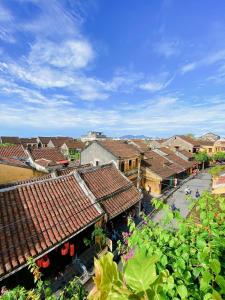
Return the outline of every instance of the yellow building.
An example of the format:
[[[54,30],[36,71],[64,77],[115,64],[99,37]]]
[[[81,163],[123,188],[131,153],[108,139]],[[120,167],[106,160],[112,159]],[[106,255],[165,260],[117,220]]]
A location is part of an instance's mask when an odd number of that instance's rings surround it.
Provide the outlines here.
[[[221,152],[225,152],[225,140],[219,139],[221,140],[217,140],[214,144],[213,151],[214,153]]]
[[[225,195],[225,173],[219,176],[215,177],[214,175],[213,179],[212,188],[212,193],[214,194]]]
[[[12,159],[0,158],[0,185],[4,185],[5,184],[23,180],[27,180],[36,177],[43,175],[43,173],[37,171],[27,166],[23,163],[19,161]]]
[[[214,153],[214,143],[213,141],[201,140],[200,143],[200,149],[198,150],[206,152],[209,156],[213,155]]]

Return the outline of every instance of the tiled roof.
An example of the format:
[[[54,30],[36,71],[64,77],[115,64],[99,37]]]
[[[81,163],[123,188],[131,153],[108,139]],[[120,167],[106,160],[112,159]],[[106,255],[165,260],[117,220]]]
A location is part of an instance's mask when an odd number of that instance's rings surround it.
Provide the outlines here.
[[[93,222],[102,215],[101,210],[97,210],[97,208],[87,196],[81,188],[73,175],[69,175],[53,179],[49,179],[44,181],[31,183],[17,186],[4,190],[0,190],[0,277],[1,277],[26,264],[28,256],[39,257],[75,234]]]
[[[11,158],[26,159],[28,158],[28,154],[25,151],[22,145],[14,145],[12,146],[0,146],[0,157]]]
[[[160,151],[164,152],[166,154],[166,158],[172,161],[176,164],[177,164],[182,167],[182,169],[184,168],[185,170],[191,168],[195,162],[191,161],[187,161],[183,159],[177,155],[171,150],[165,147],[161,147],[163,148],[160,148]]]
[[[217,140],[214,145],[215,146],[223,146],[224,148],[225,144],[225,140],[219,139],[221,140]]]
[[[117,157],[126,158],[134,157],[139,156],[140,151],[138,151],[136,147],[123,141],[113,140],[105,140],[103,141],[98,141],[99,144],[115,156]]]
[[[73,139],[69,137],[53,137],[52,139],[51,137],[51,142],[53,143],[55,147],[60,147],[66,142],[70,140],[73,141]]]
[[[39,159],[44,159],[50,161],[56,162],[65,161],[65,157],[63,155],[58,149],[52,148],[42,148],[38,149],[32,149],[31,151],[31,155],[35,161]]]
[[[1,137],[2,143],[4,143],[17,144],[15,145],[21,144],[20,139],[19,137],[2,136]]]
[[[188,143],[193,145],[194,146],[199,146],[200,145],[199,140],[196,140],[188,136],[183,135],[179,135],[179,137]]]
[[[142,165],[145,167],[149,168],[149,170],[156,174],[163,179],[163,180],[168,178],[176,174],[176,172],[167,166],[159,163],[160,162],[153,158],[149,158],[142,161]]]
[[[38,159],[34,161],[39,165],[43,166],[44,167],[48,167],[50,165],[51,161],[44,159]]]
[[[201,146],[209,146],[213,147],[213,146],[215,142],[214,141],[204,140],[198,140]]]
[[[84,143],[81,141],[72,140],[68,140],[66,141],[65,142],[65,143],[69,149],[79,149],[83,150],[85,147],[85,143]]]
[[[144,161],[141,163],[145,166],[146,166],[153,172],[159,176],[163,179],[165,179],[167,178],[183,171],[183,168],[182,168],[178,166],[174,163],[169,161],[166,158],[151,150],[147,152],[146,151]]]
[[[185,156],[185,157],[189,158],[189,159],[194,157],[192,153],[185,150],[178,150],[178,152],[179,152]]]
[[[86,164],[77,166],[71,167],[69,167],[61,169],[59,169],[58,168],[57,173],[59,176],[63,175],[67,175],[75,171],[76,170],[88,167],[91,167],[91,164]]]
[[[0,164],[4,164],[18,167],[26,167],[27,169],[28,165],[26,163],[20,160],[12,158],[0,157]]]
[[[134,139],[130,142],[132,142],[132,144],[134,144],[139,150],[143,152],[149,150],[149,146],[144,140],[138,139]]]
[[[35,138],[20,138],[20,140],[23,145],[32,144],[37,144],[37,139]]]
[[[122,174],[113,164],[109,164],[98,167],[93,167],[79,170],[78,172],[86,184],[87,186],[98,200],[101,199],[100,203],[109,216],[109,218],[112,218],[123,212],[138,202],[141,198],[141,194],[133,184],[125,177]]]
[[[48,144],[51,139],[55,137],[39,137],[41,136],[38,137],[42,144]]]

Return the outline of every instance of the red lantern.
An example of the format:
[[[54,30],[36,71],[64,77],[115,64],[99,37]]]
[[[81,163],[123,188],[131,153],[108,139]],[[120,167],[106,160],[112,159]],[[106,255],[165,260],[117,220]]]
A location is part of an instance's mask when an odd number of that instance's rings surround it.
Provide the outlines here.
[[[48,268],[50,264],[50,260],[47,255],[44,255],[42,259],[42,267],[44,268]]]
[[[69,242],[65,243],[62,247],[61,251],[61,255],[65,256],[66,255],[68,254],[69,248]]]
[[[74,256],[75,252],[75,248],[74,244],[70,244],[70,256]]]
[[[42,267],[43,259],[41,258],[42,259],[38,259],[36,262],[37,265],[40,269]]]

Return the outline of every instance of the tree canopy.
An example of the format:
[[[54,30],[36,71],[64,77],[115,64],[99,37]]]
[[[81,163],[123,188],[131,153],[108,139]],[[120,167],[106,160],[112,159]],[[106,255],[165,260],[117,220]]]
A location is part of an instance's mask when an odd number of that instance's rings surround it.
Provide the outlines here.
[[[174,299],[207,300],[211,299],[220,300],[224,299],[225,295],[225,240],[224,236],[225,228],[224,220],[225,216],[225,198],[218,196],[215,197],[209,193],[205,193],[200,198],[193,209],[191,215],[186,219],[182,218],[178,212],[172,212],[167,204],[163,207],[167,212],[167,218],[161,224],[156,224],[149,218],[145,217],[144,225],[140,228],[136,227],[132,221],[130,223],[130,233],[125,235],[124,243],[121,243],[120,250],[123,256],[123,266],[121,272],[112,260],[112,255],[109,254],[100,260],[95,262],[96,269],[95,284],[95,288],[89,296],[89,300],[106,299],[138,299],[142,300],[149,299]],[[162,205],[159,200],[153,201],[157,207]]]

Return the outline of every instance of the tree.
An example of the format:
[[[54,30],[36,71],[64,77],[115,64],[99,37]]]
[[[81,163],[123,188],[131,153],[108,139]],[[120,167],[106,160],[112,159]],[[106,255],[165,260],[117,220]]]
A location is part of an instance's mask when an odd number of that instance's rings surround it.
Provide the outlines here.
[[[225,161],[225,153],[223,152],[218,152],[214,154],[213,158],[215,161],[219,161],[220,162]]]
[[[189,137],[190,137],[194,139],[195,139],[195,135],[193,133],[189,133],[185,135]]]
[[[202,168],[203,170],[205,166],[205,162],[206,163],[210,161],[210,159],[206,152],[204,151],[196,153],[195,152],[194,158],[195,158],[197,162],[202,163]]]
[[[214,177],[221,175],[219,174],[223,172],[224,170],[225,172],[225,166],[217,165],[213,167],[209,170],[209,172],[212,176],[216,176]]]
[[[144,218],[144,225],[140,228],[136,227],[133,221],[129,221],[129,228],[131,235],[126,235],[124,242],[120,244],[119,248],[122,255],[123,266],[121,271],[119,272],[117,267],[108,254],[95,264],[96,269],[95,284],[95,288],[89,296],[89,300],[106,299],[120,299],[124,300],[133,299],[141,300],[150,299],[156,299],[177,300],[181,299],[196,300],[221,300],[225,298],[225,236],[224,238],[225,225],[224,221],[225,215],[225,198],[220,196],[214,196],[209,193],[204,193],[192,207],[192,211],[187,219],[182,218],[179,212],[171,212],[169,205],[163,205],[160,200],[153,200],[156,207],[164,206],[167,213],[167,218],[162,222],[156,224],[146,216]],[[177,226],[173,226],[174,222]]]

